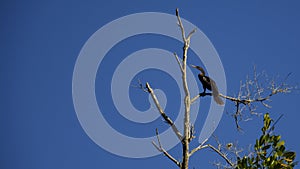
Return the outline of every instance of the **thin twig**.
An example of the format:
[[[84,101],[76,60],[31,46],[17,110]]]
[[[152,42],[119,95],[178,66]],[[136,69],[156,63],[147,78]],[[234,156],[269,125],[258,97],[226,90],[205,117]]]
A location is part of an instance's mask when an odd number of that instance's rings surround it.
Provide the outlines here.
[[[195,33],[197,29],[195,27],[188,35],[187,40],[190,40],[191,36]]]
[[[190,154],[192,154],[202,149],[206,148],[210,148],[220,155],[231,167],[234,167],[235,165],[227,156],[227,155],[221,152],[222,151],[216,148],[210,144],[202,145],[202,144],[196,148],[192,150]]]
[[[161,143],[160,140],[159,136],[158,129],[156,129],[156,135],[158,143],[158,145],[156,145],[156,144],[153,140],[152,143],[157,150],[161,152],[172,161],[178,166],[180,167],[181,165],[179,161],[178,161],[163,148]]]
[[[138,79],[138,85],[131,85],[131,87],[137,88],[142,90],[143,91],[148,93],[147,89],[145,89],[147,88],[142,85],[144,84],[142,84],[140,79]]]
[[[243,109],[247,107],[248,108],[251,115],[259,115],[261,114],[254,111],[256,111],[256,107],[255,103],[259,103],[263,105],[263,106],[267,108],[271,108],[271,107],[267,102],[271,102],[271,97],[277,94],[282,93],[289,93],[293,88],[286,85],[285,82],[290,75],[290,72],[279,85],[276,85],[274,78],[269,84],[270,86],[266,88],[260,85],[259,78],[259,76],[263,76],[262,75],[266,76],[264,73],[258,74],[256,70],[256,67],[254,67],[254,76],[252,81],[247,75],[246,82],[243,84],[241,81],[240,88],[240,89],[237,97],[233,97],[224,95],[220,93],[220,97],[224,98],[231,101],[235,103],[236,110],[233,116],[237,127],[240,131],[241,128],[238,121],[242,119],[242,113]],[[267,94],[263,94],[267,92],[265,91],[269,91],[269,93]],[[264,77],[262,78],[266,79],[268,78]],[[194,99],[191,100],[194,101]]]
[[[181,30],[182,35],[182,39],[185,40],[186,39],[185,36],[185,32],[181,19],[179,15],[179,10],[177,7],[176,12],[176,14],[178,22],[178,24]]]
[[[228,159],[227,155],[221,152],[220,150],[209,144],[206,144],[208,145],[204,145],[210,148],[220,155],[231,167],[234,167],[236,165],[229,159]]]
[[[204,144],[209,140],[207,139],[205,139],[199,146],[195,148],[190,152],[190,156],[191,156],[196,152],[202,149]]]
[[[249,111],[254,114],[258,114],[254,112],[255,108],[252,104],[258,102],[259,102],[264,106],[268,108],[271,108],[271,106],[264,102],[270,100],[271,97],[279,93],[287,93],[289,92],[291,88],[286,87],[285,89],[283,83],[277,87],[273,86],[270,93],[264,97],[262,97],[259,93],[257,98],[251,98],[251,93],[249,85],[249,81],[251,80],[247,80],[246,84],[244,85],[241,83],[239,92],[237,97],[233,97],[221,94],[220,92],[219,96],[221,97],[231,101],[235,103],[236,110],[233,116],[235,120],[236,126],[238,130],[242,130],[238,122],[238,117],[240,117],[243,108],[240,108],[241,105],[244,105],[249,108]],[[192,98],[191,100],[191,104],[195,102],[198,98],[213,95],[210,93],[199,93],[199,94]],[[260,92],[261,90],[258,86],[258,81],[256,77],[255,79],[256,83],[255,81],[256,92]],[[243,86],[246,90],[246,96],[243,96],[243,91],[242,93]]]
[[[279,118],[273,123],[272,127],[269,128],[271,129],[275,127],[275,126],[280,120],[284,115],[282,113]]]
[[[183,70],[181,62],[177,54],[175,52],[174,55],[179,66],[181,71],[182,74],[183,72]]]

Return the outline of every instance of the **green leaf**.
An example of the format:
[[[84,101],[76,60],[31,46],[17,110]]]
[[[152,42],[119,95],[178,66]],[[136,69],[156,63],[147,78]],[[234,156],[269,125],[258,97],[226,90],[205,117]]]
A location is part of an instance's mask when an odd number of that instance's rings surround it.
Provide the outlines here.
[[[296,153],[294,152],[286,152],[282,155],[288,159],[293,160],[294,160],[296,156]]]
[[[281,136],[272,134],[273,133],[269,131],[275,130],[273,125],[271,129],[270,126],[273,121],[267,112],[264,116],[264,125],[262,128],[262,135],[256,141],[254,147],[255,151],[252,157],[245,156],[242,158],[237,158],[237,165],[236,165],[238,169],[293,169],[294,166],[298,163],[294,161],[296,157],[296,152],[286,151],[285,142],[284,140],[281,140]]]
[[[277,143],[276,147],[279,147],[284,146],[285,143],[283,139],[282,141],[281,141],[278,143]]]
[[[267,151],[271,146],[272,145],[267,145],[262,148],[263,151]]]

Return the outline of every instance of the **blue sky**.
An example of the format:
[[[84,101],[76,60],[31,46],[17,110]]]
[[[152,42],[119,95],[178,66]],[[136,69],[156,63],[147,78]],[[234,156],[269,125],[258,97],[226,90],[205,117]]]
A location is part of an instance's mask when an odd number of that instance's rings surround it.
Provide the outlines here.
[[[0,51],[0,77],[1,81],[0,116],[1,153],[0,164],[1,168],[47,169],[60,168],[71,168],[75,169],[90,168],[158,168],[177,168],[174,164],[161,155],[149,158],[137,159],[121,157],[110,153],[101,148],[90,139],[82,128],[77,118],[72,99],[72,78],[75,63],[81,49],[90,36],[100,28],[111,21],[123,16],[139,12],[159,12],[174,14],[175,8],[180,8],[181,16],[194,24],[204,32],[216,48],[223,64],[227,80],[227,93],[233,95],[237,92],[240,80],[244,80],[247,74],[252,73],[253,64],[257,66],[258,70],[267,72],[270,76],[279,74],[283,77],[292,71],[288,82],[293,85],[298,83],[300,78],[299,62],[300,50],[299,46],[300,38],[300,3],[296,1],[255,1],[243,2],[230,0],[225,2],[200,2],[169,0],[163,2],[155,1],[140,1],[112,0],[104,2],[98,1],[17,1],[1,1],[0,19],[2,23],[0,27],[1,46]],[[108,54],[96,78],[96,91],[97,101],[103,105],[102,112],[112,111],[105,117],[113,127],[121,133],[137,137],[152,136],[156,127],[163,131],[168,127],[159,119],[144,125],[130,122],[118,114],[112,104],[109,85],[114,67],[127,55],[137,50],[152,47],[160,48],[179,53],[181,52],[181,44],[177,41],[156,35],[130,37],[116,45]],[[286,142],[288,149],[300,152],[299,143],[299,117],[298,106],[300,98],[299,92],[295,91],[291,94],[273,97],[271,116],[276,118],[284,114],[277,126],[276,132],[281,135]],[[245,133],[236,133],[233,119],[225,113],[215,133],[223,143],[238,141],[243,147],[253,143],[259,135],[262,118],[256,118],[252,121],[242,124]],[[142,71],[137,77],[145,81],[151,81],[154,86],[165,91],[170,98],[178,98],[177,87],[169,76],[157,70]],[[191,160],[191,167],[200,168],[215,168],[211,165],[218,157],[211,151],[204,150],[195,155]],[[133,105],[142,110],[149,107],[148,96],[142,92],[131,88],[130,95]],[[168,103],[166,110],[175,111],[181,100],[171,99]],[[180,158],[180,145],[170,151],[176,158]],[[200,130],[201,124],[204,120],[198,117],[196,124],[196,132]],[[233,109],[232,103],[227,102],[225,111],[230,113]],[[203,108],[204,112],[209,99],[204,97]],[[169,115],[175,119],[176,114]]]

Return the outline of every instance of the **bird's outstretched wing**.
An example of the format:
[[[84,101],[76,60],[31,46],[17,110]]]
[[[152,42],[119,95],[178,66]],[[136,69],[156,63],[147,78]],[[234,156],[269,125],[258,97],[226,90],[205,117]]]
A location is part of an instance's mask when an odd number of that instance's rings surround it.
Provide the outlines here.
[[[212,95],[216,103],[220,105],[224,105],[224,103],[222,99],[220,98],[218,89],[216,84],[214,80],[210,79],[211,86],[212,90]]]

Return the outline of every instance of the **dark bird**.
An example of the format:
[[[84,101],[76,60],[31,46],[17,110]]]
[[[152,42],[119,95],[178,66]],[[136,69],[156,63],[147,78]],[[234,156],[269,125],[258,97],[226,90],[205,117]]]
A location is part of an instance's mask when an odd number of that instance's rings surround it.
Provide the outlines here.
[[[214,80],[209,77],[205,75],[205,72],[203,68],[199,66],[190,65],[193,66],[191,67],[198,69],[202,73],[198,74],[198,77],[201,83],[202,83],[203,89],[204,90],[202,94],[206,94],[206,89],[209,89],[207,90],[212,91],[212,95],[216,103],[220,105],[224,105],[224,103],[222,99],[220,98],[218,89],[216,84]]]

